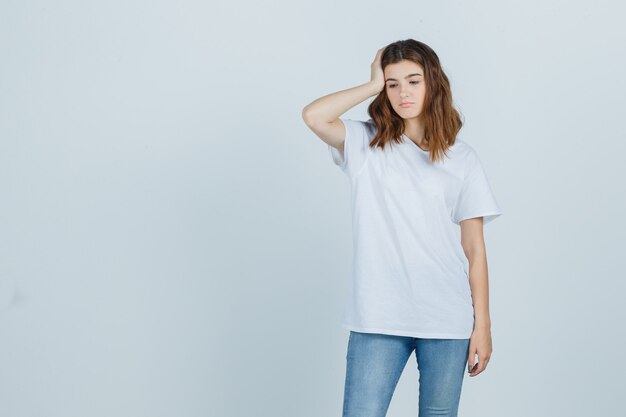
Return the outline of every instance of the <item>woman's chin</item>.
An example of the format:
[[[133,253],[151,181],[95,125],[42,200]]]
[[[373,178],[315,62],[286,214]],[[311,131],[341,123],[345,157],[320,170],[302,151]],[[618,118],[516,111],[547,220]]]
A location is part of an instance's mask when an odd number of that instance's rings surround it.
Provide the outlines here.
[[[402,112],[396,112],[400,117],[406,120],[410,119],[419,118],[419,117],[421,113],[417,112],[406,112],[400,111]]]

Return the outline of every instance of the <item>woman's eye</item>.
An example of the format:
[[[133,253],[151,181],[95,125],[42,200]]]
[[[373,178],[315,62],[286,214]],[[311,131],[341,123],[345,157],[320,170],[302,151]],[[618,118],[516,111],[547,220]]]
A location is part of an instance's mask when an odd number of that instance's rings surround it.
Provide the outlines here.
[[[421,82],[419,81],[412,81],[409,83],[414,84],[418,84]],[[390,83],[389,88],[394,88],[397,84],[391,84]]]

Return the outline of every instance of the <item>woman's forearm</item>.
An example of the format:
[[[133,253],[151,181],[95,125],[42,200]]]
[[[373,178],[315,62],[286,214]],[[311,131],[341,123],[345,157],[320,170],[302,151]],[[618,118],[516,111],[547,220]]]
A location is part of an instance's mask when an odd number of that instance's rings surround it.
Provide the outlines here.
[[[304,120],[308,125],[325,122],[328,123],[334,121],[341,115],[353,107],[370,97],[379,93],[383,88],[371,81],[366,83],[347,89],[332,93],[317,99],[304,107],[302,114]]]
[[[480,250],[474,250],[472,254],[468,256],[469,266],[469,277],[474,308],[475,327],[483,327],[490,328],[491,322],[489,310],[488,266],[487,265],[486,254],[484,247]]]

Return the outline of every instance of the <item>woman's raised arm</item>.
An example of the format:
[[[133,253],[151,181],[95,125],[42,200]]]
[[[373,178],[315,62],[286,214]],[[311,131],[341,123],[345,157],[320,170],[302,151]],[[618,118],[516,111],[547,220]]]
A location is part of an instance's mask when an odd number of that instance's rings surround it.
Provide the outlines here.
[[[371,79],[369,82],[347,89],[326,95],[317,99],[304,107],[302,113],[303,120],[312,131],[326,143],[341,150],[345,136],[345,129],[339,117],[348,110],[367,99],[379,93],[384,87],[384,75],[380,63],[382,52],[384,48],[378,50],[375,60],[371,63]]]

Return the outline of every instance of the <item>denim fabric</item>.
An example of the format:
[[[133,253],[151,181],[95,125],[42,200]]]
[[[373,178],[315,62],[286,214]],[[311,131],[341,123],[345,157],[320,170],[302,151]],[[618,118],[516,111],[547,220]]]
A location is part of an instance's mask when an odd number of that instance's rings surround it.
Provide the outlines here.
[[[457,416],[464,373],[466,369],[469,350],[469,339],[430,339],[371,333],[364,333],[351,331],[348,344],[343,411],[343,417],[385,417],[395,388],[409,357],[414,350],[419,374],[418,417],[444,416],[449,417]]]

